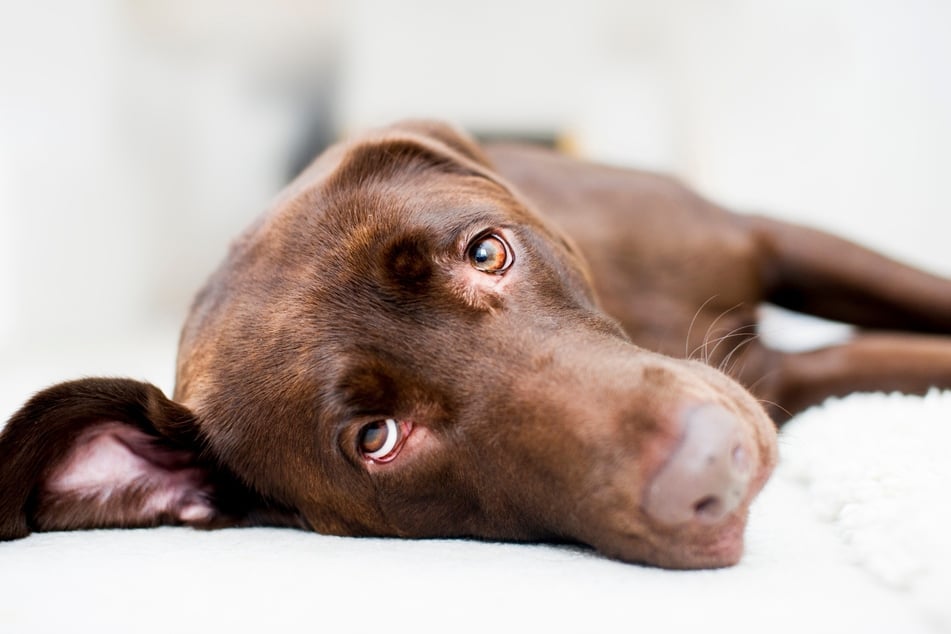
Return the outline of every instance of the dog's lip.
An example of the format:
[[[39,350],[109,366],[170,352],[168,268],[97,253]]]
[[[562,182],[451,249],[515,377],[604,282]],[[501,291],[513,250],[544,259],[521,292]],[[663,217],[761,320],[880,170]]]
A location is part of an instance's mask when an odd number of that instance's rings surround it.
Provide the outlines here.
[[[623,547],[619,549],[619,558],[628,561],[676,569],[699,569],[728,567],[737,564],[743,555],[745,544],[745,532],[747,524],[747,514],[745,509],[733,515],[714,527],[705,527],[702,532],[688,531],[659,537],[647,538],[641,533],[626,535],[635,543],[630,550],[632,554],[625,556]],[[643,548],[645,540],[648,544],[646,555]]]
[[[724,567],[738,563],[744,551],[745,543],[745,532],[747,524],[746,512],[739,516],[732,517],[716,529],[709,538],[690,543],[687,551],[686,564],[691,567]]]
[[[758,433],[752,432],[741,443],[748,461],[749,483],[743,499],[735,510],[721,521],[711,525],[683,526],[679,528],[656,526],[649,521],[635,532],[625,534],[625,538],[640,544],[632,544],[628,550],[631,554],[625,556],[623,547],[615,551],[617,557],[623,560],[676,569],[698,569],[727,567],[739,563],[745,550],[745,536],[748,523],[750,506],[757,497],[772,473],[775,465],[775,452],[769,439],[762,439]]]
[[[676,535],[659,550],[663,552],[676,552],[671,546],[683,545],[683,561],[676,562],[673,567],[692,568],[715,568],[731,566],[739,563],[745,549],[745,537],[748,524],[750,507],[767,482],[774,468],[774,459],[768,452],[764,454],[763,449],[756,445],[758,465],[752,467],[752,477],[746,496],[736,511],[730,515],[722,522],[703,531],[701,535],[692,534]]]
[[[775,457],[768,447],[764,449],[759,443],[753,443],[752,448],[756,459],[750,468],[752,476],[745,496],[739,507],[722,522],[704,531],[702,535],[685,535],[672,541],[674,545],[681,541],[686,547],[684,560],[676,567],[695,568],[718,568],[738,564],[745,550],[745,537],[748,524],[750,507],[757,498],[771,475],[775,465]],[[663,551],[672,552],[668,547]]]

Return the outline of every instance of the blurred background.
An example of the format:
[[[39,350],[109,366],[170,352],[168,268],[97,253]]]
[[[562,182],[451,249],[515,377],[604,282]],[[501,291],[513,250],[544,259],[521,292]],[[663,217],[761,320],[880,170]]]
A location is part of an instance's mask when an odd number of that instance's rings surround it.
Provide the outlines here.
[[[951,276],[951,3],[940,0],[548,0],[400,0],[258,0],[2,0],[0,17],[0,378],[15,392],[40,388],[36,382],[102,372],[144,377],[170,389],[177,332],[193,294],[223,255],[230,239],[254,217],[314,152],[339,136],[410,115],[450,119],[478,134],[540,139],[592,159],[674,173],[709,197],[740,210],[756,210],[833,230],[919,266]]]

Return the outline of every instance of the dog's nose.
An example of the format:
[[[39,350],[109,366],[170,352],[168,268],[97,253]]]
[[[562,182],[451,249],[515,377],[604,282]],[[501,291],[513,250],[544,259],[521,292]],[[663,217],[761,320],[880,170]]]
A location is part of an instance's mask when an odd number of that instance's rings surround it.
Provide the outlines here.
[[[721,520],[736,508],[746,496],[751,478],[752,466],[748,448],[743,439],[743,427],[738,419],[720,406],[708,404],[687,410],[683,423],[683,437],[668,459],[649,483],[644,497],[643,508],[654,520],[666,525],[701,524],[712,524]]]

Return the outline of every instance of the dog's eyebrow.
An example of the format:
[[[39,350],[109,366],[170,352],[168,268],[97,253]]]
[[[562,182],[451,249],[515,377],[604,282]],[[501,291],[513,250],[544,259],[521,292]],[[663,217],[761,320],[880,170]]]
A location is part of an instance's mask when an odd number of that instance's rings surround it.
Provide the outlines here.
[[[453,242],[454,246],[464,248],[473,240],[487,231],[509,228],[512,224],[509,222],[504,222],[503,219],[486,215],[485,217],[473,220],[469,222],[459,223],[452,227],[452,234],[455,238]]]
[[[511,218],[505,216],[486,205],[481,205],[470,209],[445,208],[424,219],[424,223],[429,229],[444,239],[439,241],[439,247],[452,249],[466,244],[483,232],[494,229],[510,228],[514,226]]]

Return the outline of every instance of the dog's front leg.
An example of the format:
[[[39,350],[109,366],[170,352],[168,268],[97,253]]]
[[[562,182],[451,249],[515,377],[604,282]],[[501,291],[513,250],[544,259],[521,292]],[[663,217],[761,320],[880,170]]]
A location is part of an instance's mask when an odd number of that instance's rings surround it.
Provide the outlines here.
[[[759,264],[764,285],[765,301],[794,310],[870,329],[951,335],[951,280],[913,268],[853,243],[821,231],[760,217],[749,217],[757,241]]]
[[[857,337],[848,343],[805,353],[761,355],[743,381],[762,399],[775,402],[771,414],[779,421],[828,397],[859,391],[898,391],[921,394],[931,387],[951,388],[951,280],[921,271],[824,232],[755,216],[749,221],[756,236],[765,301],[798,311],[859,326]]]
[[[763,387],[753,386],[754,393],[765,400],[774,420],[781,423],[791,415],[832,396],[840,396],[859,391],[896,391],[923,395],[931,387],[951,388],[951,337],[908,334],[874,333],[859,335],[847,343],[802,353],[772,355],[772,368],[765,368]]]

